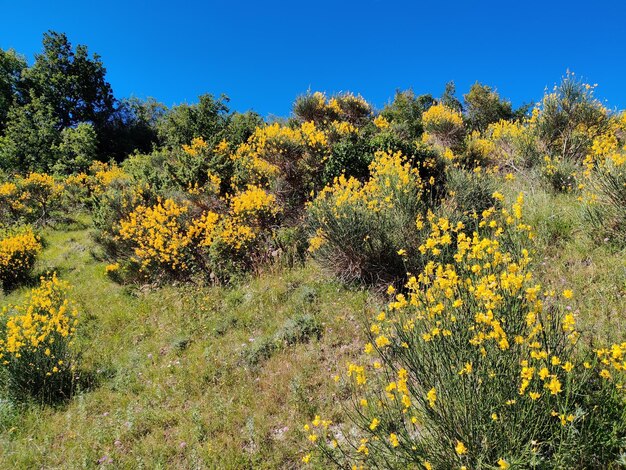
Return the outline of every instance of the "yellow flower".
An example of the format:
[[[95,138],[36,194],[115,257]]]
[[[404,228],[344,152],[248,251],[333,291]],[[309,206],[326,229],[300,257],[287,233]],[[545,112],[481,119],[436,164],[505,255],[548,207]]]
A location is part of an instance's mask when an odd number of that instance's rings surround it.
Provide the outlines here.
[[[427,399],[431,408],[434,408],[435,402],[436,404],[437,396],[436,390],[433,386],[433,388],[431,388],[427,394]]]
[[[601,377],[608,380],[611,379],[611,374],[607,369],[603,369],[599,374]]]
[[[497,461],[499,469],[504,470],[508,469],[510,466],[510,464],[505,460],[501,458]]]
[[[308,464],[309,463],[311,458],[311,454],[309,453],[302,457],[302,462],[306,464]]]
[[[569,299],[571,299],[573,296],[573,291],[568,289],[569,290],[564,290],[562,294],[564,298]]]
[[[551,380],[544,386],[550,391],[552,395],[555,395],[563,391],[560,382],[556,376],[552,376]]]
[[[390,344],[390,340],[384,335],[381,335],[376,338],[375,342],[377,346],[377,347],[382,348],[389,345]]]
[[[457,443],[455,447],[455,450],[458,455],[462,455],[467,454],[467,449],[465,445],[460,441],[457,441]]]

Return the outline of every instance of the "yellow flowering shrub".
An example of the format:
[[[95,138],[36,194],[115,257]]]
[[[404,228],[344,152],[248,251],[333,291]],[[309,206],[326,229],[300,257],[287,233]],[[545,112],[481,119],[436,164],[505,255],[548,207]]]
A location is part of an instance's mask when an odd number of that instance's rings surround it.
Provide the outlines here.
[[[468,168],[473,168],[490,165],[493,161],[494,154],[496,150],[496,145],[489,139],[485,138],[477,131],[473,131],[466,139],[464,151],[460,156],[460,158],[454,159],[455,163],[459,163]]]
[[[9,390],[14,397],[21,400],[32,397],[48,402],[70,397],[73,386],[73,361],[72,348],[78,322],[78,311],[68,299],[69,284],[60,280],[55,274],[48,278],[42,277],[40,286],[32,290],[23,305],[8,307],[2,311],[0,333],[0,363],[7,373]]]
[[[0,284],[3,288],[7,288],[24,279],[30,274],[34,265],[36,258],[40,253],[43,248],[39,239],[29,227],[22,230],[4,237],[0,239]]]
[[[619,116],[614,116],[607,131],[597,136],[593,141],[590,152],[584,160],[584,175],[586,179],[582,187],[586,190],[587,208],[587,215],[591,222],[595,235],[606,238],[620,245],[626,245],[626,117],[626,112]]]
[[[329,154],[329,131],[321,128],[313,121],[305,121],[298,127],[289,127],[278,123],[258,128],[246,143],[240,145],[232,155],[236,169],[233,181],[233,189],[244,189],[247,185],[266,186],[270,185],[281,189],[275,193],[281,206],[286,207],[287,211],[301,209],[310,192],[315,189],[318,177]]]
[[[246,190],[233,196],[230,200],[231,212],[237,217],[255,216],[253,217],[272,216],[277,214],[279,210],[275,196],[266,191],[259,186],[249,185]]]
[[[422,116],[422,122],[426,133],[426,137],[431,139],[440,146],[454,149],[459,147],[462,143],[465,131],[462,114],[459,112],[449,108],[442,104],[437,104],[430,107]]]
[[[371,116],[372,110],[371,106],[359,95],[355,95],[351,93],[342,93],[329,98],[322,92],[316,92],[298,97],[293,107],[295,116],[301,121],[311,121],[317,124],[325,124],[334,121],[344,121],[354,125],[359,125],[363,123]]]
[[[133,261],[139,263],[143,272],[156,266],[172,271],[188,269],[186,250],[190,242],[187,234],[185,216],[189,208],[185,205],[181,205],[170,199],[158,200],[156,205],[149,207],[141,205],[137,206],[126,219],[120,221],[119,236],[121,240],[130,242],[133,248]]]
[[[76,174],[68,175],[63,181],[63,207],[79,207],[87,204],[90,193],[90,176],[86,173],[78,173]]]
[[[27,215],[27,207],[25,203],[29,196],[28,193],[21,191],[17,184],[13,182],[5,182],[0,185],[0,223],[6,225],[11,225],[17,222],[22,217]]]
[[[200,152],[208,147],[208,145],[202,137],[197,137],[192,140],[190,145],[183,144],[182,147],[183,151],[187,153],[192,156],[197,156]]]
[[[486,137],[495,145],[492,153],[493,159],[497,165],[504,168],[511,167],[516,168],[527,161],[534,143],[534,138],[529,125],[516,121],[501,120],[489,125],[485,133]]]
[[[397,253],[402,249],[414,254],[418,244],[413,231],[416,216],[425,211],[426,205],[422,199],[424,185],[416,168],[411,166],[400,153],[378,152],[370,167],[371,177],[365,182],[343,176],[336,178],[333,184],[325,188],[307,208],[310,228],[314,234],[310,241],[309,251],[340,277],[347,280],[357,280],[367,283],[394,282],[406,275],[405,256]]]
[[[390,127],[390,123],[389,122],[384,116],[380,115],[379,115],[375,118],[374,118],[373,122],[376,127],[380,129],[386,129]]]
[[[111,185],[117,181],[127,181],[129,177],[120,167],[114,164],[111,164],[99,162],[94,162],[90,168],[90,173],[91,177],[89,183],[91,190],[95,194],[100,194],[106,191]]]
[[[23,214],[26,220],[38,223],[45,224],[48,220],[54,210],[58,208],[64,188],[62,183],[56,180],[54,176],[43,173],[31,173],[24,177],[20,177],[16,178],[16,183],[21,194],[19,198],[20,202],[23,206]]]
[[[214,200],[214,210],[198,209],[191,200],[179,203],[171,199],[157,198],[156,204],[148,205],[140,202],[126,215],[119,222],[115,237],[116,245],[111,257],[119,260],[106,272],[114,279],[130,279],[131,274],[141,274],[140,280],[150,279],[159,280],[165,276],[185,279],[194,274],[205,274],[214,279],[227,279],[235,272],[253,267],[256,259],[261,257],[259,250],[267,249],[266,242],[271,236],[271,224],[281,209],[276,203],[275,196],[258,186],[249,185],[245,190],[226,196],[219,201]]]
[[[360,432],[351,434],[318,417],[304,428],[325,457],[341,465],[408,468],[502,468],[513,462],[525,469],[540,461],[551,467],[563,468],[604,466],[620,456],[626,428],[623,412],[624,344],[596,352],[597,359],[581,356],[575,349],[580,335],[575,328],[575,317],[561,306],[572,294],[571,290],[559,294],[543,289],[532,276],[530,253],[522,247],[531,232],[522,219],[523,196],[509,209],[484,210],[477,229],[469,234],[462,225],[432,214],[428,216],[429,234],[418,250],[431,259],[418,274],[410,277],[403,292],[396,294],[394,287],[389,287],[390,303],[372,319],[362,362],[347,364],[343,382],[353,393],[353,408],[347,416]]]

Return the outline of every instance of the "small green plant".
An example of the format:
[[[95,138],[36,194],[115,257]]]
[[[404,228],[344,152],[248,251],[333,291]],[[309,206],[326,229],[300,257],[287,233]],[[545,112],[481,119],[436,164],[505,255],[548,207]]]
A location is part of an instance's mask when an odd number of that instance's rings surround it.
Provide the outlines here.
[[[319,340],[322,334],[322,327],[316,318],[310,314],[300,314],[286,320],[285,322],[273,336],[260,339],[243,352],[243,361],[249,366],[255,367],[261,362],[268,359],[277,351],[291,345],[308,342],[312,339]]]

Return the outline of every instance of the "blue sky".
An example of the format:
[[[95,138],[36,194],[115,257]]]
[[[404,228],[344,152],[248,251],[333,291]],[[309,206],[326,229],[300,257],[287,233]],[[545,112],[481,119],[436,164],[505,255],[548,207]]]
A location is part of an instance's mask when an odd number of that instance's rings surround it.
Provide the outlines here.
[[[233,110],[253,109],[264,115],[288,115],[294,97],[308,89],[330,92],[349,91],[360,93],[377,107],[382,107],[398,89],[413,88],[414,92],[440,95],[446,82],[454,79],[459,94],[465,93],[475,80],[492,86],[516,104],[540,99],[546,86],[551,87],[569,69],[591,82],[600,84],[596,93],[612,107],[626,109],[626,2],[533,1],[519,2],[463,1],[433,2],[382,0],[300,2],[296,1],[106,1],[58,1],[0,0],[0,47],[16,49],[32,61],[33,55],[40,50],[42,33],[50,29],[67,33],[73,44],[83,43],[102,56],[116,96],[152,96],[169,105],[194,101],[199,93],[229,94]]]

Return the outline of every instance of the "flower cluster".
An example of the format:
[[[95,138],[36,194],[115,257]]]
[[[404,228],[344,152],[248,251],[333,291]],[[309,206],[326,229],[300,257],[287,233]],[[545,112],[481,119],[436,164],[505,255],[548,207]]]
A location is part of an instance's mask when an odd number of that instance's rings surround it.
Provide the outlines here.
[[[29,227],[0,239],[0,285],[5,286],[22,279],[30,273],[34,265],[36,258],[42,250],[42,246],[39,239]]]
[[[148,207],[141,205],[137,206],[126,219],[120,221],[119,235],[122,240],[131,241],[133,245],[135,260],[141,264],[142,269],[146,269],[153,264],[161,265],[172,270],[187,268],[187,263],[183,255],[189,243],[189,237],[187,236],[184,218],[188,210],[187,206],[178,204],[171,199],[161,200],[153,207]]]

